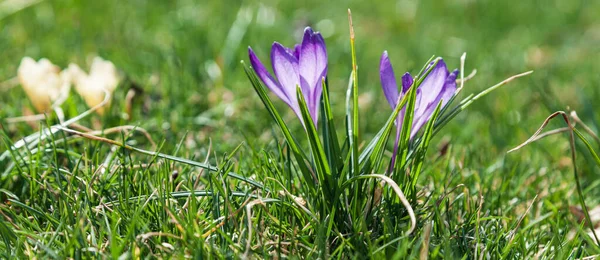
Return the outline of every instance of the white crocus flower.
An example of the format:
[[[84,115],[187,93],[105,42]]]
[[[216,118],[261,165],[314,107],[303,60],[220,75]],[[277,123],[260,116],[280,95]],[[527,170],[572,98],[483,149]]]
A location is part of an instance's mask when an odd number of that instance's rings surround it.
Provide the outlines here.
[[[89,74],[85,73],[77,64],[70,64],[67,70],[75,86],[77,92],[85,101],[90,108],[98,105],[104,100],[106,92],[111,95],[118,85],[120,80],[117,69],[112,62],[104,60],[99,57],[95,57],[92,63]],[[99,114],[103,114],[106,106],[97,109]]]
[[[51,63],[48,59],[42,58],[37,62],[33,59],[29,57],[24,57],[21,61],[18,70],[18,78],[24,90],[31,101],[34,107],[37,111],[42,113],[51,111],[53,104],[58,105],[67,97],[70,87],[70,81],[66,72],[61,72],[59,67]]]

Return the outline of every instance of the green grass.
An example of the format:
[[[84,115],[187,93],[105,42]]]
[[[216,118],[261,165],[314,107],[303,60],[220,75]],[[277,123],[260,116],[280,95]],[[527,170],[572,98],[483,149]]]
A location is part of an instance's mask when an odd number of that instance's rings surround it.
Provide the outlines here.
[[[142,152],[61,131],[32,149],[19,149],[0,161],[0,258],[46,258],[191,257],[238,258],[250,254],[258,258],[282,257],[315,258],[320,255],[338,258],[403,258],[425,255],[434,258],[577,258],[600,254],[600,247],[586,234],[589,230],[571,210],[581,204],[570,158],[569,136],[565,133],[540,140],[512,153],[505,152],[525,141],[553,111],[573,109],[595,134],[600,132],[596,100],[600,99],[598,64],[600,57],[599,1],[462,1],[339,1],[265,1],[261,4],[247,1],[60,1],[43,1],[13,13],[0,12],[0,81],[12,79],[22,56],[46,57],[63,68],[73,61],[87,68],[92,53],[114,62],[127,78],[116,91],[110,113],[85,117],[78,124],[95,129],[131,125],[146,129],[156,146],[138,131],[107,133],[106,138],[160,155]],[[466,74],[477,68],[477,76],[466,83],[457,101],[481,91],[517,73],[534,70],[532,75],[516,80],[471,104],[432,138],[417,179],[395,179],[409,199],[417,217],[417,228],[407,237],[410,222],[407,213],[387,185],[381,189],[386,202],[367,214],[362,211],[380,184],[370,178],[352,183],[346,196],[358,202],[346,208],[309,189],[287,140],[263,105],[239,61],[247,59],[247,46],[251,46],[265,62],[273,40],[288,46],[298,41],[307,24],[324,33],[329,56],[328,90],[336,133],[342,142],[346,137],[346,92],[352,67],[346,8],[353,10],[358,68],[359,140],[360,153],[377,134],[392,113],[381,91],[378,66],[381,53],[387,49],[397,74],[406,71],[416,74],[431,55],[443,56],[450,68],[459,67],[462,53],[467,52]],[[21,88],[0,86],[1,152],[7,152],[12,143],[58,122],[54,115],[43,122],[11,124],[6,119],[28,114],[32,107]],[[599,205],[599,167],[585,143],[577,138],[577,174],[587,206],[591,209]],[[301,150],[312,156],[314,147],[293,113],[281,101],[269,95]],[[84,101],[73,93],[62,107],[68,119],[87,110]],[[133,99],[132,119],[124,116],[126,91],[135,86],[144,90]],[[387,163],[393,147],[390,140],[380,160]],[[593,150],[600,147],[584,130]],[[566,126],[557,119],[547,129]],[[351,178],[356,171],[345,169],[339,172]],[[201,169],[206,162],[219,170]],[[330,182],[333,187],[345,180]]]

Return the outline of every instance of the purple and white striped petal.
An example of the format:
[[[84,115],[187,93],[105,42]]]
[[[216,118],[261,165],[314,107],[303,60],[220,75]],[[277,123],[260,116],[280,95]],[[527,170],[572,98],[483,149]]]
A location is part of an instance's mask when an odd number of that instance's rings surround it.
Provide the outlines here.
[[[295,44],[293,52],[294,56],[299,60],[300,52],[301,44]]]
[[[445,84],[446,79],[449,73],[443,59],[440,59],[424,80],[419,87],[422,97],[418,98],[415,104],[415,118],[420,118],[424,114],[428,107],[430,105],[435,102],[439,94],[442,90]]]
[[[456,92],[457,87],[456,80],[459,72],[458,69],[457,69],[450,73],[446,80],[446,82],[444,86],[444,88],[440,94],[440,99],[443,101],[442,106],[443,107],[447,104],[449,100],[453,97]]]
[[[320,33],[312,31],[311,27],[307,27],[304,32],[304,36],[299,51],[299,64],[300,74],[307,82],[311,88],[314,88],[320,84],[323,77],[327,71],[327,55],[324,40]]]
[[[427,105],[422,113],[417,117],[415,117],[415,121],[412,127],[411,132],[411,138],[419,131],[421,127],[425,125],[427,121],[429,121],[438,104],[442,101],[441,107],[443,108],[448,102],[456,92],[456,78],[458,74],[458,69],[449,74],[444,83],[441,91],[437,96],[435,100]]]
[[[327,73],[327,54],[324,40],[320,33],[314,31],[309,27],[307,27],[304,32],[303,40],[299,48],[299,71],[302,90],[307,100],[309,111],[316,126],[317,120],[321,94],[322,94],[322,81]]]
[[[274,73],[282,87],[283,90],[288,98],[291,102],[292,107],[295,111],[299,111],[297,100],[296,91],[296,86],[300,86],[298,66],[298,61],[289,50],[280,44],[276,42],[272,45],[271,55],[271,59]]]
[[[445,81],[449,74],[445,62],[441,58],[423,81],[419,88],[423,89],[423,92],[425,99],[429,103],[433,102],[437,96],[441,91],[445,83]]]
[[[299,60],[299,50],[300,44],[297,44],[293,47],[295,48],[289,48],[280,44],[286,51],[287,52],[293,56],[294,56],[296,60]]]

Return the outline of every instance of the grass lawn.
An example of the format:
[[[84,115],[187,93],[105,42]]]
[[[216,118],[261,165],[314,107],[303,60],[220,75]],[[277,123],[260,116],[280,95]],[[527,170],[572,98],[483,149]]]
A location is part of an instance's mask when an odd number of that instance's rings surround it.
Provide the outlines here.
[[[600,160],[596,154],[600,146],[600,87],[600,1],[571,0],[533,1],[455,0],[305,1],[150,1],[0,0],[0,251],[0,259],[41,258],[151,258],[332,258],[561,259],[595,258],[600,254],[600,241],[596,241],[589,226],[600,227]],[[450,70],[461,67],[461,57],[465,51],[464,77],[476,71],[450,105],[435,115],[413,140],[403,134],[397,163],[390,173],[396,128],[380,82],[380,57],[386,49],[398,79],[406,70],[416,76],[431,57],[442,57]],[[248,45],[271,71],[270,54],[274,40],[288,47],[301,41],[307,25],[320,32],[327,46],[327,81],[317,127],[304,126],[293,111],[254,77],[248,56]],[[60,108],[40,118],[16,77],[22,57],[47,58],[62,69],[74,63],[87,70],[96,55],[114,63],[122,78],[105,113],[85,113],[89,108],[73,88]],[[560,114],[543,129],[560,131],[507,154],[530,137],[554,111],[563,111],[576,130],[570,130]],[[534,73],[513,80],[461,108],[462,102],[514,75],[529,71]],[[357,73],[353,74],[353,55],[346,9],[352,9]],[[419,99],[408,92],[404,100],[409,107]],[[73,124],[56,127],[69,119]]]

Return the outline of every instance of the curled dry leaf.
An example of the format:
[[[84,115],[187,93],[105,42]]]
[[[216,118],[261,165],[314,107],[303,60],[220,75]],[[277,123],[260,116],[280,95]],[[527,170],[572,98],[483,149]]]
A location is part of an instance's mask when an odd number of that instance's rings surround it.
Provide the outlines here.
[[[99,57],[95,57],[90,68],[89,74],[85,73],[77,64],[70,64],[67,70],[78,94],[83,97],[83,98],[89,107],[93,107],[100,104],[104,99],[106,93],[112,94],[118,85],[120,80],[117,69],[112,62],[103,59]],[[106,108],[102,107],[97,110],[99,114],[103,114]]]
[[[47,59],[43,58],[36,62],[35,60],[29,57],[24,57],[21,61],[18,70],[18,79],[23,88],[34,107],[38,112],[42,113],[51,111],[52,105],[56,103],[58,106],[67,97],[70,87],[70,82],[68,74],[61,71],[59,67],[55,65]]]

